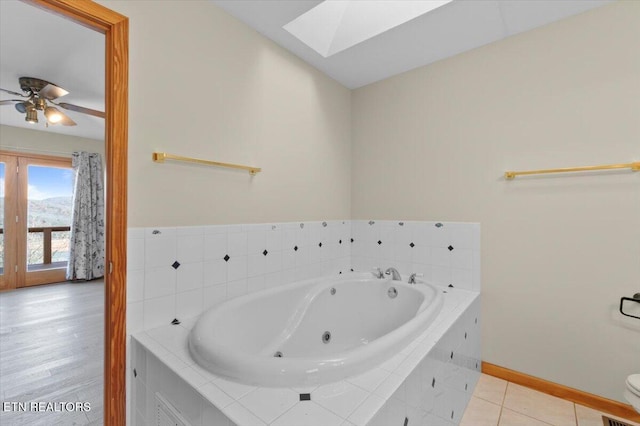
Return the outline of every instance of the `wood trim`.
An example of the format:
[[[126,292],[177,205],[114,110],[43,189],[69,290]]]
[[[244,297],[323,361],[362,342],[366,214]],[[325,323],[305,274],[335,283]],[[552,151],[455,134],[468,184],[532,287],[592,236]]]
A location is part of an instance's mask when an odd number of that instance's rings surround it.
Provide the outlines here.
[[[16,289],[17,275],[15,268],[17,262],[17,250],[7,250],[7,247],[15,247],[16,241],[16,233],[17,227],[14,219],[17,215],[17,175],[15,171],[18,164],[18,160],[16,156],[5,155],[5,151],[0,151],[0,161],[5,163],[5,195],[4,206],[5,210],[4,231],[4,242],[5,248],[4,257],[4,269],[3,273],[0,277],[0,291],[11,290]]]
[[[52,268],[52,269],[36,271],[31,271],[27,272],[23,283],[21,287],[27,287],[45,284],[54,283],[58,283],[66,281],[66,268]]]
[[[67,156],[60,156],[28,152],[16,151],[11,151],[4,149],[6,150],[0,150],[0,154],[5,156],[20,157],[27,157],[31,159],[53,160],[56,161],[68,161],[68,167],[71,167],[71,153]]]
[[[106,35],[106,86],[106,134],[107,190],[106,198],[107,202],[106,269],[109,280],[105,282],[106,297],[105,318],[105,425],[126,425],[126,281],[127,215],[128,93],[128,19],[124,18],[113,25]]]
[[[482,372],[489,375],[548,394],[619,417],[636,422],[640,421],[640,414],[635,411],[632,406],[575,389],[503,367],[486,362],[482,362]],[[621,388],[625,383],[620,383]]]
[[[108,426],[124,426],[126,422],[126,386],[125,382],[126,362],[126,271],[127,193],[128,79],[128,18],[103,6],[88,0],[23,0],[28,3],[105,34],[105,132],[106,190],[105,313],[105,351],[104,424]]]
[[[17,174],[17,209],[16,214],[20,219],[21,226],[17,226],[15,233],[17,239],[15,247],[15,259],[18,270],[16,274],[16,282],[15,287],[20,288],[43,284],[59,282],[65,281],[66,270],[62,269],[57,269],[33,271],[28,271],[27,258],[26,259],[28,230],[27,226],[28,220],[28,167],[32,165],[34,166],[55,167],[72,169],[72,162],[71,158],[24,154],[17,153],[16,157],[19,170]]]
[[[128,18],[118,13],[92,1],[88,0],[21,0],[24,2],[43,9],[96,31],[106,34],[113,30],[113,26],[123,21],[128,21]]]

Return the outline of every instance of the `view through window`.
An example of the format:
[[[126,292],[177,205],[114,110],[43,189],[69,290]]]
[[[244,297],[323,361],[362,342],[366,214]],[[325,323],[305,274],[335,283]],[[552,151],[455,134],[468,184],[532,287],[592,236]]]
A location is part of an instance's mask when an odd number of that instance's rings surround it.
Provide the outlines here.
[[[69,248],[73,190],[73,173],[72,169],[41,166],[28,165],[28,206],[27,225],[28,229],[27,244],[27,263],[29,272],[33,270],[65,267],[69,259]]]

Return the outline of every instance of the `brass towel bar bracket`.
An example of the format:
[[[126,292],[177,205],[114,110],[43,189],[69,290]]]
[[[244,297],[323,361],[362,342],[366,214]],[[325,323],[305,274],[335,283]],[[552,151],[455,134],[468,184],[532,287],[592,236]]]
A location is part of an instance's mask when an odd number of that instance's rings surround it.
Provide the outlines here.
[[[630,162],[632,163],[603,165],[594,166],[574,167],[566,168],[548,169],[524,171],[508,171],[503,174],[506,180],[513,180],[516,176],[527,175],[557,173],[571,172],[594,171],[602,170],[623,169],[630,169],[633,171],[640,171],[640,162]]]
[[[163,163],[167,160],[171,160],[178,161],[187,162],[205,165],[228,168],[244,170],[248,171],[250,175],[254,175],[262,170],[261,168],[257,167],[226,163],[207,160],[200,159],[181,156],[170,154],[162,152],[154,152],[152,158],[154,162]]]

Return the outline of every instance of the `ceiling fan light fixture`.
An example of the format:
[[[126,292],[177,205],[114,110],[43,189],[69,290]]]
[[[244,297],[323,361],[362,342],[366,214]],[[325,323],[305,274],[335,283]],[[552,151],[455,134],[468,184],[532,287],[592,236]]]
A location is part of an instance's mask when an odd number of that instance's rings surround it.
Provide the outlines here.
[[[33,106],[29,108],[27,108],[26,113],[25,121],[29,123],[34,124],[38,123],[38,121],[37,110]]]
[[[47,106],[45,99],[41,98],[36,98],[35,101],[35,107],[37,110],[44,111]]]
[[[15,109],[21,113],[26,113],[28,104],[27,102],[20,102],[15,104]]]
[[[63,118],[63,114],[56,108],[47,106],[44,111],[44,114],[47,120],[50,124],[56,124],[60,122]]]

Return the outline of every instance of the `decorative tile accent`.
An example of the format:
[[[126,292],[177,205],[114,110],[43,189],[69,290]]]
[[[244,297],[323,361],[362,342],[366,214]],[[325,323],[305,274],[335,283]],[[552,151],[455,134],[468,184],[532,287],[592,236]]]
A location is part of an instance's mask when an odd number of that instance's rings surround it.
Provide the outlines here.
[[[480,291],[480,228],[478,224],[411,221],[334,221],[297,223],[221,225],[167,228],[129,228],[127,245],[134,248],[128,252],[128,305],[141,321],[128,321],[129,332],[170,323],[174,317],[187,318],[233,297],[305,279],[351,271],[367,271],[376,266],[394,266],[405,276],[415,273],[422,273],[424,281],[443,287],[450,285],[467,290]]]
[[[480,291],[481,280],[480,261],[480,224],[473,223],[404,221],[401,227],[398,221],[376,221],[374,226],[368,225],[368,220],[357,220],[351,222],[353,244],[351,248],[351,264],[356,271],[368,271],[381,265],[394,266],[404,277],[416,272],[422,274],[424,281],[443,287],[451,283],[457,288],[475,291]]]

